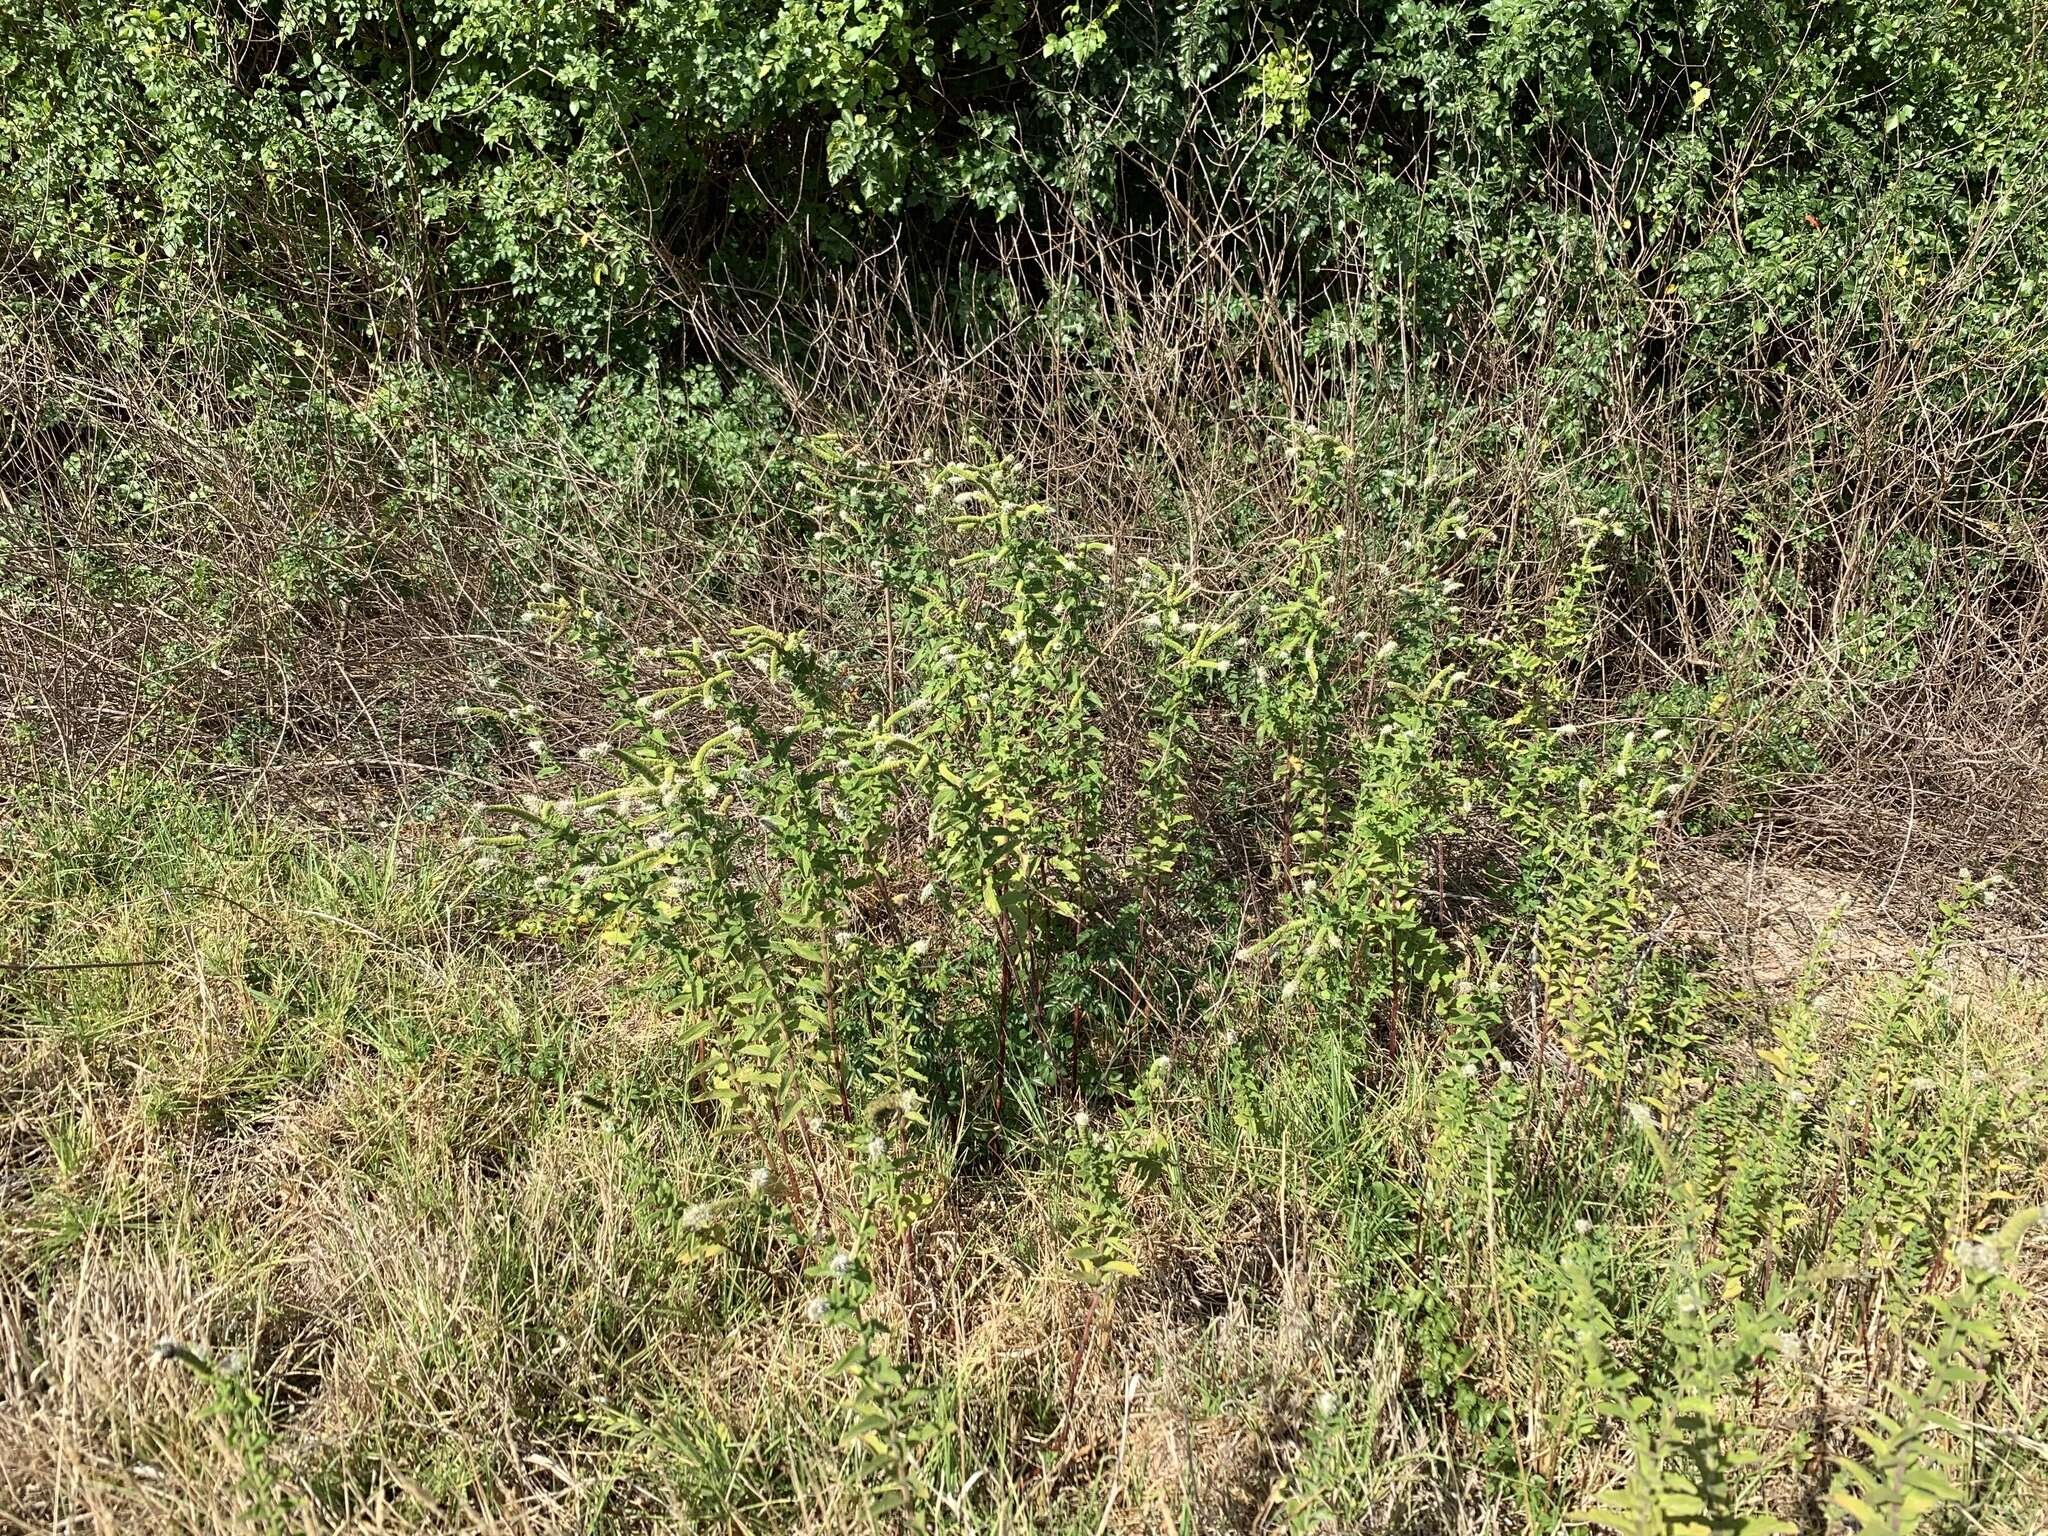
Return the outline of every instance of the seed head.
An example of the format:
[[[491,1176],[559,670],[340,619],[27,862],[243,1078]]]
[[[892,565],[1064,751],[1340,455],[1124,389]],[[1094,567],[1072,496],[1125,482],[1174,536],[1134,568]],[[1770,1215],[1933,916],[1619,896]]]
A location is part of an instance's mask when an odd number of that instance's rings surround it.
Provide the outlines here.
[[[1983,1278],[1990,1278],[2000,1273],[2002,1265],[1999,1253],[1992,1245],[1978,1240],[1965,1240],[1956,1244],[1953,1253],[1958,1266],[1967,1273]]]

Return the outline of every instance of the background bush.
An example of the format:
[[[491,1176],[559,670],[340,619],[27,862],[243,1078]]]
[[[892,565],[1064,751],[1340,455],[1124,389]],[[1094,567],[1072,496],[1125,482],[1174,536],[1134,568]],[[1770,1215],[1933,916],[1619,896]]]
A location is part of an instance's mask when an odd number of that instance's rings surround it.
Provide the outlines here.
[[[1084,220],[1163,270],[1154,238],[1186,214],[1285,233],[1281,297],[1338,307],[1371,334],[1501,323],[1585,330],[1655,321],[1659,354],[1784,356],[1818,334],[1922,324],[1946,300],[1968,302],[1968,345],[1995,345],[2035,317],[2042,101],[2030,11],[1952,3],[1322,6],[1076,6],[1054,13],[1008,3],[925,12],[864,4],[19,6],[0,45],[6,248],[37,284],[160,337],[188,334],[190,296],[219,293],[244,343],[280,325],[289,342],[399,356],[604,358],[689,350],[689,303],[711,283],[764,283],[901,240],[936,271],[1017,231]]]

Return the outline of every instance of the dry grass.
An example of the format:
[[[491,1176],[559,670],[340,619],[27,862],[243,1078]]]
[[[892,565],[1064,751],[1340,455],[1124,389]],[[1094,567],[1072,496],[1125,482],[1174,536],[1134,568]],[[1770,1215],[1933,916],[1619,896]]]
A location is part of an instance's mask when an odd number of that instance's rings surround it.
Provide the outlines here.
[[[18,819],[6,903],[12,953],[35,965],[149,960],[119,969],[17,972],[5,983],[5,1291],[0,1293],[0,1523],[24,1532],[856,1530],[871,1520],[834,1442],[836,1341],[802,1320],[802,1277],[770,1251],[727,1267],[679,1265],[633,1159],[586,1096],[590,1083],[660,1080],[663,1039],[598,960],[493,941],[429,844],[409,853],[323,841],[162,792],[115,792],[30,825]],[[1228,1093],[1195,1046],[1175,1107],[1185,1184],[1139,1202],[1138,1278],[1109,1299],[1074,1282],[1062,1259],[1060,1161],[1021,1149],[1008,1168],[949,1186],[915,1265],[884,1277],[880,1303],[939,1396],[948,1497],[971,1529],[1087,1530],[1526,1529],[1536,1485],[1583,1498],[1628,1464],[1625,1444],[1595,1437],[1562,1462],[1541,1422],[1569,1385],[1542,1344],[1545,1312],[1514,1257],[1419,1232],[1464,1305],[1479,1308],[1463,1377],[1480,1399],[1507,1404],[1538,1485],[1472,1461],[1473,1442],[1418,1385],[1419,1342],[1360,1267],[1359,1200],[1345,1149],[1419,1168],[1432,1134],[1427,1055],[1334,1100],[1320,1044],[1274,1063],[1256,1132],[1229,1132]],[[1979,1412],[2000,1453],[1981,1528],[2022,1533],[2045,1509],[2040,1417],[2048,1403],[2048,1244],[2025,1248],[2007,1361]],[[1849,1289],[1753,1407],[1764,1438],[1806,1434],[1815,1402],[1853,1418],[1897,1358],[1898,1336]],[[2018,973],[1970,994],[1969,1055],[2005,1074],[2042,1073],[2047,988]],[[677,1187],[715,1189],[735,1179],[712,1140],[668,1134],[648,1152]],[[1343,1436],[1343,1484],[1322,1524],[1302,1500],[1312,1448]],[[1653,1273],[1668,1237],[1648,1214],[1624,1242]],[[1816,1495],[1788,1472],[1773,1501],[1795,1509]],[[204,1372],[159,1359],[165,1339],[213,1364]],[[2022,1198],[2042,1195],[2039,1162],[2010,1171]],[[1778,873],[1777,899],[1806,900],[1815,880]]]

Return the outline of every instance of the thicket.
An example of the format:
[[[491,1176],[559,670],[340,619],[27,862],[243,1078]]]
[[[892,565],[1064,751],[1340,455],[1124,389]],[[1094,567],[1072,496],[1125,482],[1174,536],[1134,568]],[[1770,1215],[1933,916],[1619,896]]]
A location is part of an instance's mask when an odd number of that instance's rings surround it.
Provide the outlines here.
[[[1923,1],[1803,5],[1070,6],[1053,13],[1008,3],[934,11],[865,4],[18,5],[6,19],[5,216],[11,258],[70,302],[105,301],[98,322],[192,342],[190,298],[227,300],[224,327],[397,358],[617,358],[688,343],[690,300],[904,241],[928,257],[973,253],[1004,229],[1085,219],[1137,253],[1180,212],[1287,228],[1294,268],[1277,298],[1341,298],[1341,324],[1374,339],[1495,318],[1595,328],[1655,311],[1695,361],[1777,347],[1814,327],[1904,322],[1938,304],[1959,260],[1989,240],[2013,245],[1976,300],[1980,341],[1994,342],[2035,312],[2033,165],[2043,129],[2033,10]]]

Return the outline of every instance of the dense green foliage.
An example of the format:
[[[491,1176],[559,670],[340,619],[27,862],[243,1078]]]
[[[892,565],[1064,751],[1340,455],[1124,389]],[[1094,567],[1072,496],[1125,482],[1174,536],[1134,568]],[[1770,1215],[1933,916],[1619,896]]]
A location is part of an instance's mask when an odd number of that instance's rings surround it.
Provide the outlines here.
[[[522,3],[153,5],[15,0],[0,35],[0,232],[9,256],[75,302],[96,295],[131,325],[178,329],[195,294],[221,293],[244,333],[408,353],[602,356],[677,345],[688,301],[708,280],[761,278],[808,250],[837,260],[898,238],[937,257],[963,235],[1084,220],[1116,233],[1162,229],[1176,210],[1283,231],[1300,299],[1335,300],[1350,325],[1499,319],[1594,327],[1659,315],[1663,329],[1711,350],[1836,324],[1904,323],[1997,247],[1972,339],[1985,344],[2035,312],[2043,110],[2034,10],[1945,0],[1713,3],[1075,6],[1051,13],[1007,1],[934,10],[870,3]]]

